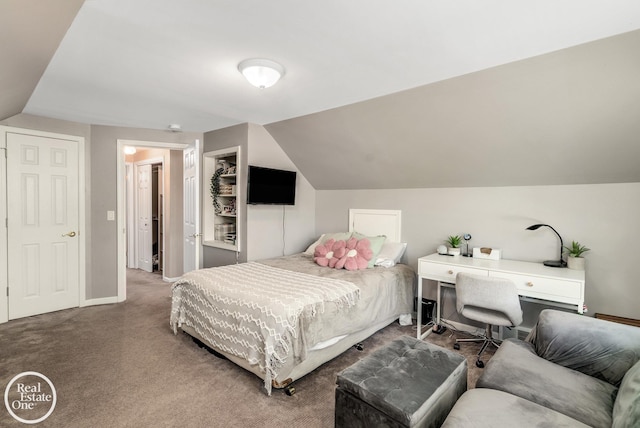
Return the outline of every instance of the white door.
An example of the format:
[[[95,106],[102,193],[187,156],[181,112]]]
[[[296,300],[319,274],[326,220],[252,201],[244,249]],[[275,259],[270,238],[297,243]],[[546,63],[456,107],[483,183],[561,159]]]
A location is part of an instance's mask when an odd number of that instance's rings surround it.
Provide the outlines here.
[[[144,165],[137,165],[137,240],[137,248],[138,268],[149,272],[153,272],[152,251],[153,240],[152,237],[152,189],[151,176],[152,168],[150,164]]]
[[[0,323],[8,322],[8,313],[7,262],[7,228],[0,224]],[[6,205],[6,150],[6,141],[4,131],[0,126],[0,219],[7,218]]]
[[[199,196],[198,183],[199,179],[198,156],[198,147],[197,143],[195,148],[189,148],[183,151],[183,157],[184,161],[183,172],[184,187],[183,192],[183,212],[184,224],[183,229],[184,237],[184,252],[183,269],[185,273],[199,268],[199,262],[200,256],[199,252],[200,246],[199,219]]]
[[[135,237],[135,233],[133,233],[136,229],[134,202],[135,198],[134,193],[133,163],[125,163],[125,178],[126,222],[126,255],[126,266],[129,268],[137,268],[136,260]]]
[[[79,206],[79,170],[78,141],[14,133],[7,133],[7,193],[8,245],[11,250],[8,255],[9,319],[17,318],[79,306]]]

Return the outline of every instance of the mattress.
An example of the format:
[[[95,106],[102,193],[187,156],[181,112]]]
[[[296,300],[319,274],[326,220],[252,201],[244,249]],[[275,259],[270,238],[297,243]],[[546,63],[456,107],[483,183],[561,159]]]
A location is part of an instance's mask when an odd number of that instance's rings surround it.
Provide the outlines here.
[[[353,340],[362,340],[402,315],[412,312],[415,278],[415,273],[410,267],[400,264],[390,268],[379,267],[358,271],[339,270],[318,266],[307,254],[295,255],[219,268],[204,269],[187,274],[172,287],[172,301],[171,324],[175,331],[179,328],[197,338],[232,361],[264,379],[266,391],[270,393],[272,385],[281,386],[303,375],[347,349]],[[239,284],[246,279],[247,285]]]

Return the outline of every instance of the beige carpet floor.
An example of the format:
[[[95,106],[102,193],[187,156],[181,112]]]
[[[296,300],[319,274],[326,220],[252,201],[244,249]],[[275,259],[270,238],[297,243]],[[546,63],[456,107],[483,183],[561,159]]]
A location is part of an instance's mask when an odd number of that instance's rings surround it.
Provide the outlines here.
[[[16,320],[0,325],[0,387],[3,394],[8,383],[15,375],[27,371],[41,372],[52,381],[57,391],[58,399],[54,412],[37,427],[307,427],[334,427],[334,395],[336,374],[399,335],[415,335],[415,328],[394,323],[364,341],[364,351],[351,349],[295,383],[296,395],[288,396],[281,390],[275,390],[270,397],[265,394],[261,379],[224,359],[220,359],[198,347],[184,334],[174,335],[169,326],[170,284],[163,282],[159,275],[131,269],[128,273],[128,295],[125,303],[72,309]],[[480,372],[474,365],[478,345],[470,344],[460,350],[469,358],[469,383],[472,388]],[[448,331],[441,335],[431,334],[426,340],[451,349],[454,339]],[[3,403],[0,407],[0,427],[26,426],[10,417]]]

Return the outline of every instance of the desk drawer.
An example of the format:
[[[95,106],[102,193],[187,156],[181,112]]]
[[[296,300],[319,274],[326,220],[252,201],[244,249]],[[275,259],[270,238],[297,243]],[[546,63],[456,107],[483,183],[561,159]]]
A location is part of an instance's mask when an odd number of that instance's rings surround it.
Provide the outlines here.
[[[574,302],[582,299],[582,287],[580,283],[575,281],[549,278],[525,275],[499,272],[490,272],[489,276],[504,278],[514,281],[519,291],[520,295],[530,297],[567,302]]]
[[[455,278],[458,272],[462,272],[484,276],[488,276],[488,272],[487,270],[440,263],[435,263],[421,260],[419,263],[419,275],[425,278],[442,282],[455,283]]]

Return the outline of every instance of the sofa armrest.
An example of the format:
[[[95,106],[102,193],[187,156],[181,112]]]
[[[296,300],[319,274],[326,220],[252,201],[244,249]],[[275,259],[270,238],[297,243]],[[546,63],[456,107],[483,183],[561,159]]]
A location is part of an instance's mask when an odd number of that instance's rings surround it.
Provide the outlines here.
[[[547,309],[541,311],[536,325],[527,339],[533,346],[536,352],[540,357],[552,362],[581,372],[618,386],[625,374],[640,358],[640,328],[593,318],[581,315],[554,310]]]

